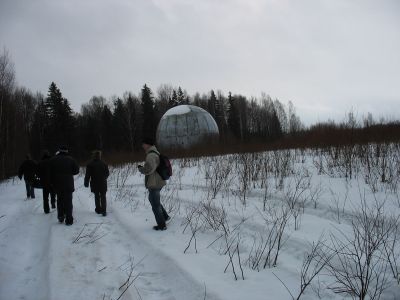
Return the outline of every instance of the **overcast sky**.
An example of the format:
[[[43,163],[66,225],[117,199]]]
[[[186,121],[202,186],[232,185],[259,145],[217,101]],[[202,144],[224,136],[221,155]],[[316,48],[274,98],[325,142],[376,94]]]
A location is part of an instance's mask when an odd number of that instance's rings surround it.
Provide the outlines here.
[[[340,121],[351,108],[360,117],[370,111],[375,116],[400,118],[400,1],[394,0],[162,0],[0,0],[0,45],[8,50],[15,65],[17,83],[35,92],[47,93],[50,82],[54,81],[76,111],[94,95],[101,95],[107,98],[130,91],[137,94],[146,82],[154,92],[162,84],[180,86],[191,95],[196,92],[207,93],[212,89],[258,98],[264,92],[284,103],[292,100],[300,117],[306,124],[333,119]]]

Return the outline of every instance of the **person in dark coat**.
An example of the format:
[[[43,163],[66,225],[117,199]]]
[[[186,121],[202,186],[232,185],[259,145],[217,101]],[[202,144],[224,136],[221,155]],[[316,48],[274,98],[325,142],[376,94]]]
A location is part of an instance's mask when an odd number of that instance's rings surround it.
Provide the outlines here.
[[[69,155],[68,150],[64,145],[57,153],[55,157],[50,160],[50,173],[51,183],[57,195],[57,205],[58,219],[60,223],[64,223],[64,219],[66,225],[73,225],[73,220],[72,211],[73,213],[72,195],[74,191],[74,180],[73,175],[77,175],[79,172],[79,167],[75,160]]]
[[[51,157],[49,152],[45,150],[41,160],[38,165],[37,171],[37,175],[39,176],[43,191],[43,205],[44,213],[48,214],[50,212],[49,203],[49,194],[51,198],[51,206],[54,210],[57,207],[55,206],[56,200],[56,195],[53,188],[51,183],[50,172],[50,159]]]
[[[88,187],[90,182],[91,193],[92,192],[94,193],[95,201],[95,212],[104,216],[107,214],[106,209],[107,204],[106,202],[107,180],[109,173],[108,165],[101,160],[101,151],[93,151],[93,160],[88,164],[86,168],[86,172],[84,180],[84,186]]]
[[[34,182],[36,174],[37,164],[33,159],[32,161],[30,154],[26,154],[26,158],[20,166],[19,169],[18,173],[18,177],[22,180],[22,176],[24,179],[26,188],[27,198],[31,198],[33,199],[35,198],[34,187]]]

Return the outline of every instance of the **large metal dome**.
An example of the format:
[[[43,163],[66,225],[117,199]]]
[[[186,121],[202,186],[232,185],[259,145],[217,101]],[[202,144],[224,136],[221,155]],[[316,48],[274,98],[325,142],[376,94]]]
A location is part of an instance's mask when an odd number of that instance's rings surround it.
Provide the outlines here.
[[[156,136],[158,146],[163,149],[180,148],[187,148],[216,141],[219,135],[218,127],[212,116],[205,110],[199,107],[191,105],[179,105],[168,110],[161,119],[158,126]]]

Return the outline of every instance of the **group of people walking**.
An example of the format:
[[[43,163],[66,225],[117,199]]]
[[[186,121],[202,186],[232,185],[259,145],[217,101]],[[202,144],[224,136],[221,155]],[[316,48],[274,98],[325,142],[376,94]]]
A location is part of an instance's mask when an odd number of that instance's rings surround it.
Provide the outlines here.
[[[43,209],[46,214],[50,213],[49,198],[50,196],[51,208],[55,209],[57,203],[57,217],[59,222],[68,225],[73,225],[73,205],[72,200],[75,189],[73,176],[79,174],[79,167],[77,163],[69,154],[67,147],[63,146],[57,151],[55,156],[51,157],[49,152],[45,151],[40,162],[36,163],[28,154],[19,169],[18,174],[20,179],[24,178],[26,188],[27,198],[35,198],[34,187],[39,187],[43,189]],[[166,185],[166,181],[162,179],[156,170],[160,162],[160,154],[156,148],[153,140],[149,138],[145,138],[141,144],[146,153],[146,158],[144,166],[138,165],[139,172],[145,175],[145,186],[149,192],[149,199],[155,218],[157,225],[152,228],[155,230],[166,230],[166,223],[170,218],[160,201],[160,190]],[[109,175],[108,165],[101,158],[101,151],[94,151],[92,159],[87,165],[84,180],[84,186],[89,187],[94,194],[95,202],[95,212],[103,216],[107,216],[107,203],[106,199],[107,185],[107,179]]]
[[[43,189],[43,209],[46,214],[50,213],[49,196],[53,210],[57,206],[57,217],[59,222],[68,225],[72,225],[74,220],[73,217],[73,205],[72,200],[75,189],[73,176],[79,174],[79,166],[75,160],[70,156],[67,147],[61,146],[54,157],[50,156],[49,152],[45,151],[40,162],[36,163],[28,154],[26,160],[22,163],[19,169],[18,175],[20,179],[24,178],[27,194],[27,198],[35,198],[34,190],[35,186]],[[108,166],[100,160],[101,152],[96,150],[93,159],[87,166],[85,181],[85,186],[91,185],[91,189],[95,194],[96,212],[106,215],[106,202],[105,193],[107,189],[107,178],[109,174]],[[99,194],[101,201],[98,201]]]

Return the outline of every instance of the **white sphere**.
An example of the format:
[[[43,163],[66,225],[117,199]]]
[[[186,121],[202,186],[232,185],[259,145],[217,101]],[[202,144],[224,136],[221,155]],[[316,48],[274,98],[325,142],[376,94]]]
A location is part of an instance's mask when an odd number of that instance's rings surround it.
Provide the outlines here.
[[[219,133],[218,127],[212,116],[205,110],[199,107],[191,105],[179,105],[168,110],[161,119],[158,125],[156,136],[157,144],[159,147],[164,149],[169,148],[188,148],[216,141],[218,139]]]

